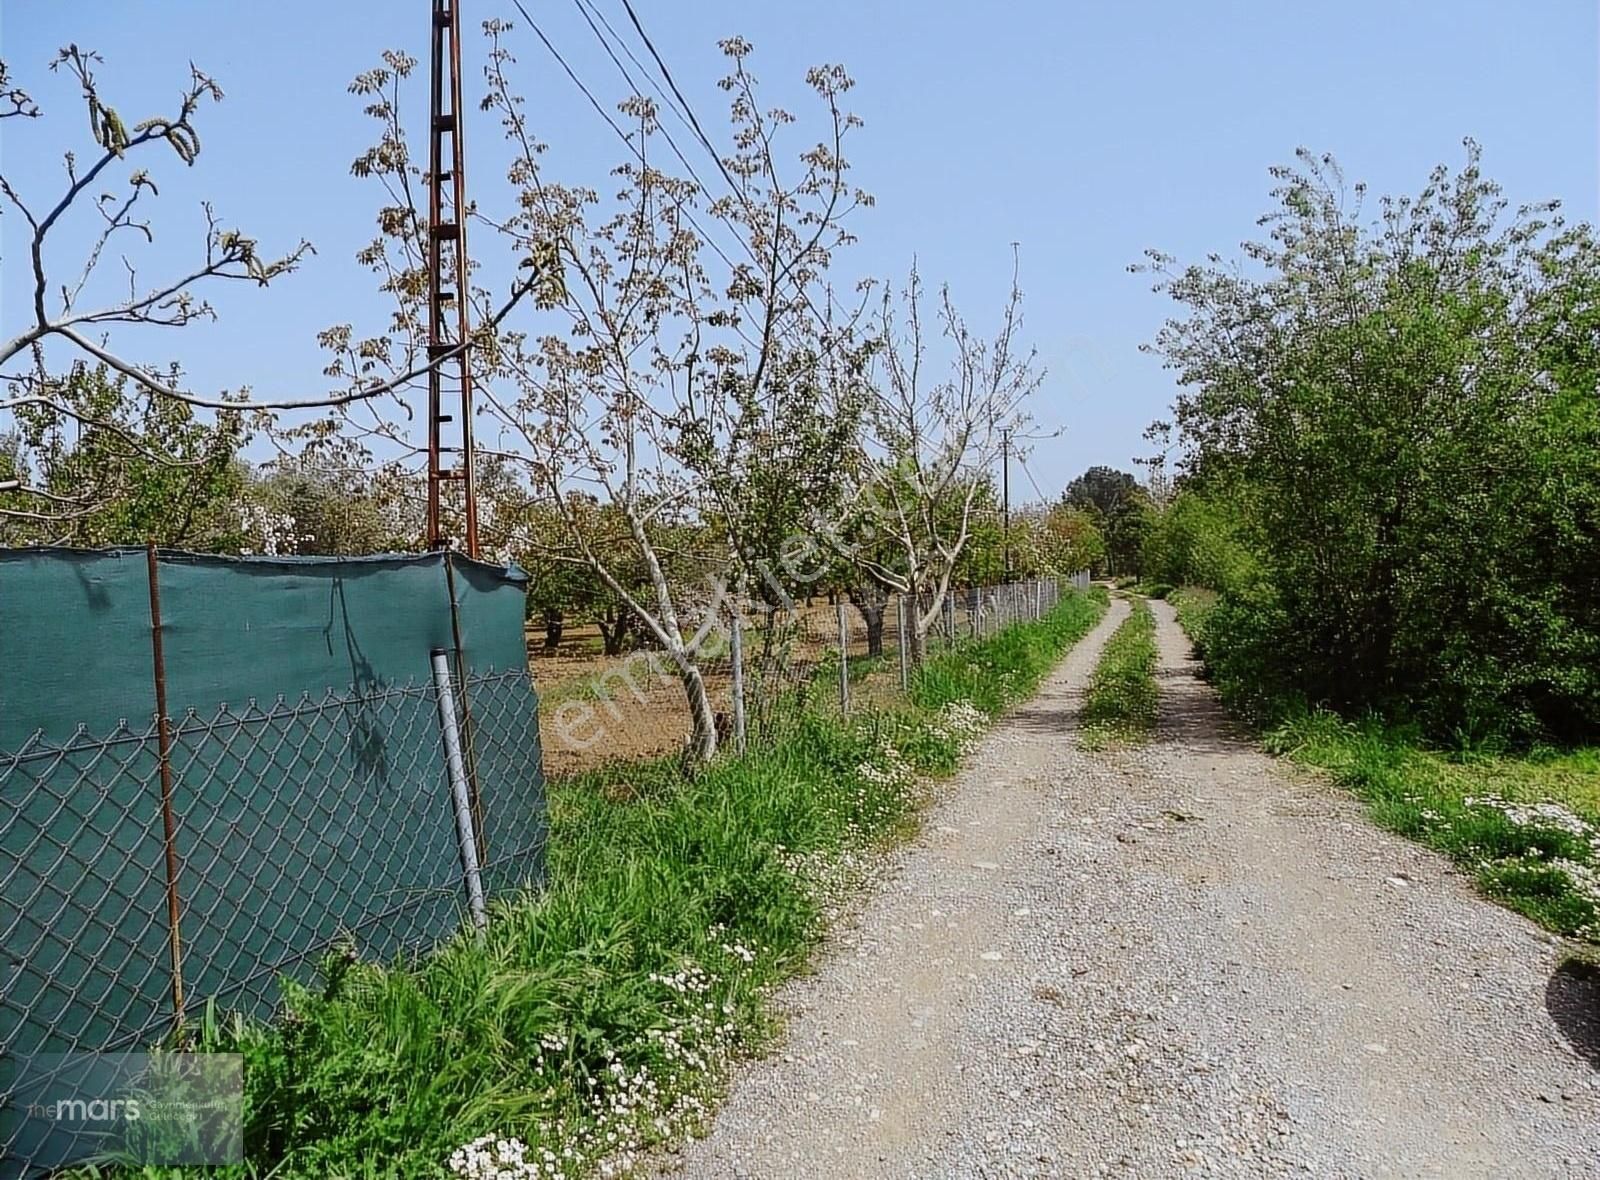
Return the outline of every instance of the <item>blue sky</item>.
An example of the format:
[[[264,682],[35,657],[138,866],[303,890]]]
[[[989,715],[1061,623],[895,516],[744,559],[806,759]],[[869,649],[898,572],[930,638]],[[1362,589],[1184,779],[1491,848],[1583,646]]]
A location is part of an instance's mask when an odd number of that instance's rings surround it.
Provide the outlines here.
[[[755,68],[773,98],[803,110],[801,78],[808,64],[839,60],[855,75],[854,108],[867,121],[852,154],[857,180],[879,199],[854,225],[862,240],[842,267],[848,274],[902,275],[915,255],[927,281],[949,281],[972,321],[989,324],[1006,289],[1012,242],[1020,242],[1029,334],[1050,371],[1035,416],[1064,433],[1038,446],[1029,468],[1048,495],[1090,462],[1121,464],[1145,452],[1140,432],[1169,405],[1173,384],[1156,359],[1138,353],[1168,309],[1127,266],[1153,245],[1189,260],[1212,250],[1230,254],[1267,206],[1268,166],[1289,160],[1298,145],[1331,152],[1377,192],[1416,190],[1434,162],[1459,163],[1463,135],[1483,143],[1486,169],[1515,201],[1560,197],[1574,217],[1597,219],[1598,6],[1591,0],[1546,0],[1522,7],[1486,0],[1353,0],[1331,7],[1244,0],[961,4],[931,0],[815,0],[807,4],[635,1],[648,29],[709,130],[723,126],[717,39],[737,31],[756,45]],[[182,360],[198,389],[252,387],[262,395],[303,394],[323,387],[314,333],[335,321],[376,324],[386,309],[351,254],[369,239],[377,194],[347,173],[369,132],[347,82],[390,45],[424,56],[426,0],[281,0],[269,5],[210,0],[3,0],[0,53],[53,116],[27,125],[7,121],[0,153],[6,173],[38,200],[59,186],[61,146],[84,148],[82,105],[66,79],[43,68],[57,47],[73,41],[104,53],[103,89],[124,114],[140,117],[170,104],[191,59],[218,78],[229,97],[202,117],[203,154],[192,171],[168,155],[151,168],[162,190],[156,247],[143,251],[142,271],[154,278],[196,256],[200,199],[271,248],[309,237],[319,252],[300,273],[267,291],[230,290],[219,302],[221,324],[118,342],[142,361]],[[525,29],[514,34],[533,126],[551,145],[551,174],[600,186],[622,147]],[[568,0],[534,0],[528,8],[607,105],[625,96],[624,84]],[[0,331],[11,331],[26,292],[16,216],[0,215]],[[467,138],[473,195],[492,209],[506,191],[494,165],[497,129],[484,117]],[[461,0],[469,28],[488,16],[516,18],[509,0]],[[481,41],[469,35],[469,94],[480,94]],[[621,30],[621,0],[597,0]],[[64,233],[62,262],[74,260],[72,233]]]

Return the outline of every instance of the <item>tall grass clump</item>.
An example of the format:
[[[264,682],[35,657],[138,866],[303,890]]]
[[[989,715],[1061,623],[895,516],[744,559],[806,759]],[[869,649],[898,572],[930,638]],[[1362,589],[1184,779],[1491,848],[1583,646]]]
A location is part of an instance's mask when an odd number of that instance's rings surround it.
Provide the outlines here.
[[[770,992],[803,967],[829,919],[871,880],[877,848],[914,827],[922,775],[947,773],[986,724],[1027,693],[1104,610],[1104,594],[1068,596],[1046,619],[934,655],[916,674],[907,700],[898,708],[840,718],[836,703],[807,705],[770,746],[683,775],[676,760],[608,768],[551,786],[547,884],[542,891],[500,900],[481,939],[465,934],[421,957],[381,963],[364,960],[356,943],[327,958],[314,983],[285,982],[280,1013],[270,1025],[217,1018],[191,1033],[192,1045],[245,1056],[247,1165],[215,1174],[282,1178],[343,1176],[562,1177],[619,1174],[648,1146],[692,1134],[703,1124],[736,1056],[758,1049],[771,1030]]]
[[[1147,601],[1138,598],[1129,617],[1122,622],[1107,643],[1091,679],[1082,714],[1082,744],[1094,749],[1110,741],[1131,742],[1144,738],[1155,725],[1158,701],[1157,686],[1154,675],[1157,655],[1154,617]]]

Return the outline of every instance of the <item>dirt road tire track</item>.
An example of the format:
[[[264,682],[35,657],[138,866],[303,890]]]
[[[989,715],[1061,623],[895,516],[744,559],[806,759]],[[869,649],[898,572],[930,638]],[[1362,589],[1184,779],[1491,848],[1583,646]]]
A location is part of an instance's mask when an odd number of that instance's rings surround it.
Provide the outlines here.
[[[1557,950],[1536,927],[1475,897],[1469,883],[1432,853],[1370,827],[1353,800],[1319,780],[1292,775],[1231,733],[1165,603],[1155,603],[1161,652],[1161,721],[1154,741],[1138,750],[1086,753],[1073,738],[1074,718],[1097,653],[1128,608],[1119,601],[1030,702],[995,730],[928,815],[924,836],[897,856],[885,885],[838,935],[818,971],[784,993],[790,1035],[777,1057],[744,1070],[707,1138],[662,1164],[691,1177],[992,1177],[1035,1176],[1600,1177],[1600,1074],[1567,1043],[1542,1006]]]

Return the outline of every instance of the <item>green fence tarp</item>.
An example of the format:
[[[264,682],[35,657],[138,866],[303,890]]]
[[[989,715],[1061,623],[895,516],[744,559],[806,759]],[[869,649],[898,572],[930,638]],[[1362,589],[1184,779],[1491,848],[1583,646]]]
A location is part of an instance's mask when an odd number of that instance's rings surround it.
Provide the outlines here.
[[[463,903],[460,858],[441,750],[429,654],[457,647],[488,885],[495,893],[540,877],[545,825],[537,718],[524,647],[522,573],[437,554],[353,559],[221,558],[161,551],[157,565],[172,764],[186,1008],[216,996],[224,1007],[267,1013],[281,973],[306,976],[326,949],[351,936],[364,957],[384,958],[436,942],[456,929]],[[158,1035],[172,1015],[165,851],[155,713],[148,553],[127,551],[0,550],[0,935],[4,941],[0,1053],[106,1047]]]

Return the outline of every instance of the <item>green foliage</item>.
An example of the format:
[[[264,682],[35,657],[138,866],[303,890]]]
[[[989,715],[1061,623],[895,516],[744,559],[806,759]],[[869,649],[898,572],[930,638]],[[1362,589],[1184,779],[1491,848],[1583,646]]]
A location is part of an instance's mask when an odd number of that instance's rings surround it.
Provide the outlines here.
[[[1139,573],[1144,535],[1150,524],[1152,508],[1148,494],[1132,474],[1104,466],[1094,466],[1068,484],[1063,496],[1063,504],[1086,513],[1102,538],[1104,566],[1112,574]]]
[[[1049,505],[1026,505],[1012,512],[1009,540],[1012,579],[1064,576],[1103,565],[1106,557],[1106,544],[1092,512],[1061,502]],[[997,518],[993,524],[993,538],[983,555],[987,558],[973,581],[990,585],[1004,580],[1003,547],[1006,541]],[[975,537],[974,551],[978,550]]]
[[[1254,582],[1226,595],[1187,589],[1168,595],[1205,665],[1205,672],[1229,707],[1255,725],[1266,726],[1306,707],[1306,697],[1295,674],[1304,659],[1295,655],[1301,639],[1269,582]]]
[[[1184,489],[1162,510],[1152,514],[1151,523],[1143,539],[1140,569],[1144,578],[1170,586],[1202,586],[1218,590],[1233,590],[1247,586],[1259,576],[1259,564],[1242,534],[1240,507],[1196,490]]]
[[[20,492],[0,493],[0,543],[21,544],[51,542],[83,546],[142,544],[146,541],[199,550],[237,550],[244,533],[235,505],[245,481],[245,467],[238,454],[250,435],[241,414],[222,411],[206,422],[184,403],[130,390],[127,381],[104,368],[77,364],[64,377],[50,379],[30,391],[31,402],[15,409],[15,433],[0,440],[0,478],[21,478],[45,496]],[[56,517],[50,521],[3,515],[7,509]]]
[[[1279,209],[1265,220],[1271,238],[1246,247],[1258,270],[1218,263],[1176,270],[1158,254],[1159,287],[1186,308],[1156,342],[1184,385],[1175,410],[1195,494],[1184,491],[1152,532],[1145,551],[1165,581],[1198,581],[1223,592],[1205,641],[1218,683],[1248,697],[1298,696],[1356,714],[1367,708],[1417,719],[1433,734],[1453,741],[1579,739],[1600,729],[1600,356],[1600,253],[1587,226],[1567,227],[1548,205],[1507,217],[1498,188],[1481,175],[1477,148],[1472,145],[1458,174],[1437,168],[1418,197],[1382,201],[1376,221],[1364,221],[1361,188],[1349,189],[1332,160],[1302,154],[1298,167],[1277,169]]]
[[[528,616],[544,626],[547,647],[558,643],[566,626],[594,622],[601,630],[604,655],[617,655],[638,641],[643,630],[639,619],[585,557],[583,547],[573,542],[572,525],[605,571],[638,601],[653,601],[653,590],[646,556],[630,533],[628,518],[618,506],[579,492],[569,492],[564,510],[530,500],[525,489],[515,485],[506,487],[496,500],[497,536],[485,542],[518,563],[529,575]],[[704,576],[711,560],[726,551],[720,528],[662,513],[653,515],[652,546],[672,586],[681,587]]]
[[[1159,695],[1154,675],[1157,657],[1154,617],[1147,602],[1139,598],[1128,618],[1121,623],[1106,645],[1092,677],[1082,714],[1082,743],[1094,749],[1110,741],[1131,742],[1143,739],[1155,725]]]
[[[910,687],[910,699],[921,709],[935,711],[953,702],[965,701],[991,717],[998,716],[1009,705],[1031,693],[1062,652],[1089,631],[1105,609],[1106,593],[1098,588],[1086,593],[1068,595],[1045,620],[1009,628],[996,636],[965,649],[957,649],[958,659],[934,658],[918,669]]]
[[[766,1001],[773,985],[803,968],[832,907],[859,881],[850,874],[860,852],[906,831],[920,796],[912,772],[948,773],[970,735],[947,724],[950,707],[967,703],[992,717],[1026,694],[1104,609],[1103,596],[1070,595],[1047,619],[933,655],[918,671],[906,709],[841,719],[831,707],[807,708],[771,749],[716,761],[685,778],[676,760],[611,768],[552,786],[548,882],[544,892],[500,903],[481,943],[465,935],[416,962],[368,963],[349,949],[330,954],[316,985],[286,985],[282,1016],[273,1026],[211,1022],[198,1035],[207,1047],[245,1055],[248,1174],[301,1177],[439,1174],[450,1151],[482,1134],[517,1135],[535,1151],[574,1149],[580,1170],[617,1145],[647,1143],[694,1125],[722,1083],[735,1048],[759,1045],[771,1026]],[[655,1088],[650,1102],[639,1102],[641,1068]],[[670,1125],[655,1122],[664,1108],[674,1111]]]
[[[776,606],[810,587],[780,557],[788,544],[840,515],[851,489],[867,399],[864,373],[876,343],[840,341],[838,350],[825,358],[813,347],[781,350],[753,376],[727,370],[716,377],[724,403],[704,400],[727,420],[721,423],[711,412],[693,414],[694,400],[677,422],[685,465],[710,495],[709,520],[726,541],[747,586],[763,601]]]
[[[274,465],[270,470],[250,472],[240,494],[240,511],[246,525],[243,549],[250,551],[310,555],[358,555],[415,549],[424,528],[419,514],[408,510],[416,501],[416,489],[398,485],[378,471],[342,467],[308,455]]]

